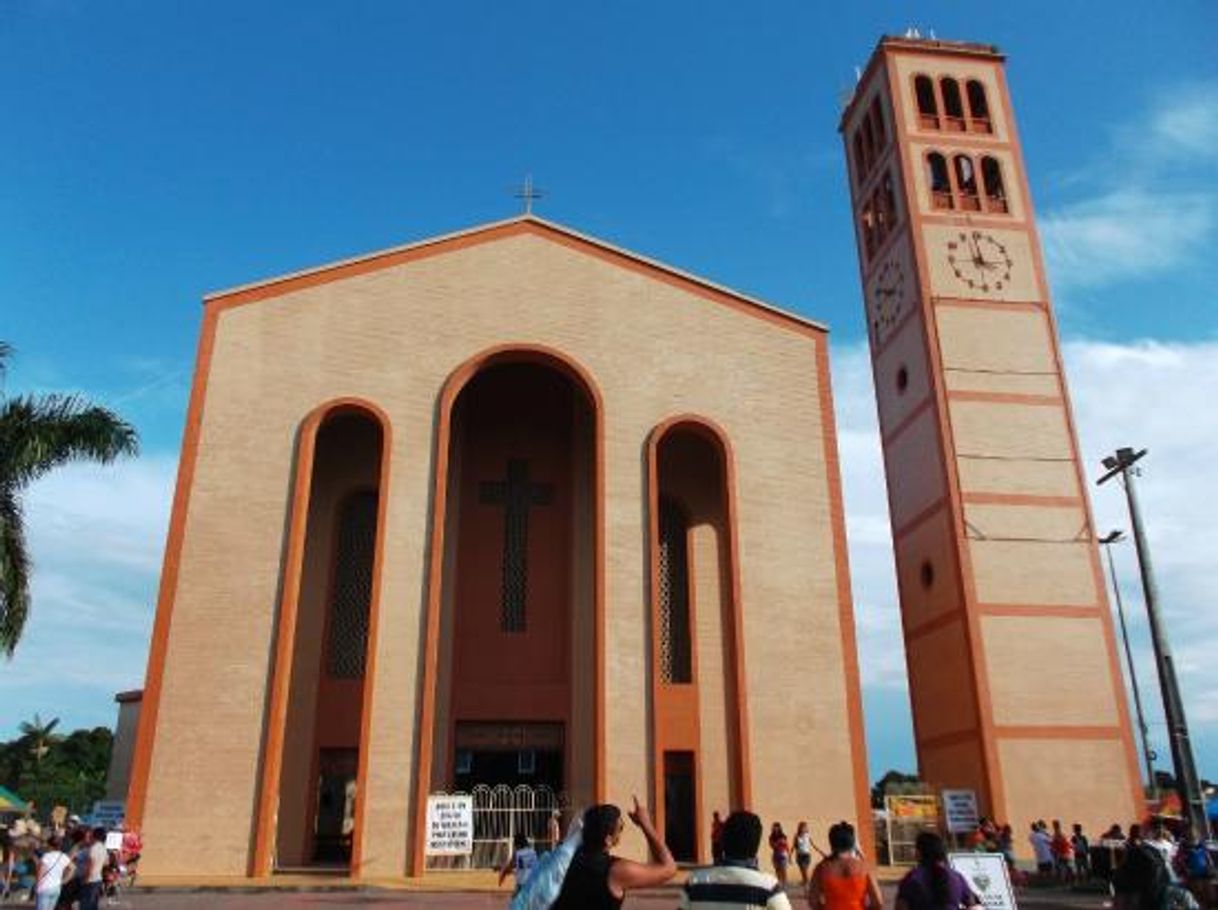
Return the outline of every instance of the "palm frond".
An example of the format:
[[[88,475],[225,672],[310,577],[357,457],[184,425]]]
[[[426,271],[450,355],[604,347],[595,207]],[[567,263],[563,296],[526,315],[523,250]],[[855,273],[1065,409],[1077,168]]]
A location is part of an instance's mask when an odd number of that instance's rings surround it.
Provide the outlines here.
[[[53,468],[72,460],[90,460],[107,464],[121,455],[132,455],[138,453],[138,437],[134,428],[111,410],[91,404],[79,396],[47,395],[43,396],[21,396],[0,402],[0,485],[18,490]]]
[[[12,345],[4,341],[0,341],[0,378],[4,377],[7,367],[7,362],[11,357],[14,351]]]
[[[13,489],[0,488],[0,648],[10,659],[25,626],[30,607],[29,582],[30,564],[26,545],[21,507]]]

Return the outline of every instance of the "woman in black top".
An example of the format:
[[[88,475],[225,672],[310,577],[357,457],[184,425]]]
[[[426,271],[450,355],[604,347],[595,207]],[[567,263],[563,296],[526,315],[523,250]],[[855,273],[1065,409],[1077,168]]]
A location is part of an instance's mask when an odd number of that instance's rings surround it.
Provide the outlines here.
[[[626,891],[662,885],[676,874],[676,865],[670,852],[657,833],[648,812],[635,798],[634,807],[629,816],[646,838],[652,859],[650,863],[640,863],[612,856],[610,850],[619,843],[624,826],[619,807],[607,804],[590,807],[583,815],[582,844],[574,857],[566,875],[558,899],[550,910],[616,910],[621,907]]]

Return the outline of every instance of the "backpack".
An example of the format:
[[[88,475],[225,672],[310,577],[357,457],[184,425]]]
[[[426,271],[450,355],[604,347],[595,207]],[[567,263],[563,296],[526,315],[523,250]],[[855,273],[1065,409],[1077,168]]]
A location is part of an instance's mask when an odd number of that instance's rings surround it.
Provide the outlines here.
[[[1194,845],[1184,852],[1184,868],[1188,878],[1193,879],[1209,878],[1213,873],[1213,863],[1205,843],[1203,843]]]

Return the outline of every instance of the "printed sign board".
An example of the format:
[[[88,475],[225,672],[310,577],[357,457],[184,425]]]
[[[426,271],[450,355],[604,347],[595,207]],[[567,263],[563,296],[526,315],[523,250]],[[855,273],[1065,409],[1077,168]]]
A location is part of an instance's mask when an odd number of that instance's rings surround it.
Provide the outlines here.
[[[117,827],[118,823],[124,819],[125,813],[125,801],[98,801],[94,803],[93,810],[89,818],[90,824],[109,828]]]
[[[995,853],[951,853],[948,858],[950,865],[966,879],[972,889],[981,899],[981,904],[988,910],[1018,910],[1004,855]]]
[[[977,828],[979,821],[975,791],[969,790],[943,790],[942,797],[946,826],[948,833],[961,833],[973,831]]]
[[[123,833],[120,831],[109,831],[106,836],[105,841],[105,849],[108,851],[121,851],[123,844]]]
[[[431,856],[445,856],[468,855],[473,851],[473,813],[472,796],[464,795],[442,796],[428,796],[426,818],[426,833],[425,854]]]

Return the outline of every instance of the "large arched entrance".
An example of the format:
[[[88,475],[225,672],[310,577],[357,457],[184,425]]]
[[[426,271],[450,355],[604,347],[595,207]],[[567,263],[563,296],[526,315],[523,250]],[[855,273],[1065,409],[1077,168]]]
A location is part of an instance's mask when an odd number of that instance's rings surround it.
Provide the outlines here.
[[[436,452],[442,479],[431,545],[440,548],[433,699],[430,719],[425,695],[423,721],[430,726],[431,745],[425,759],[427,791],[469,790],[478,785],[534,786],[567,792],[573,802],[584,803],[596,796],[598,707],[598,534],[599,516],[598,418],[595,394],[576,369],[557,358],[522,352],[509,352],[479,364],[439,415],[448,437]]]
[[[389,431],[382,415],[358,403],[338,403],[318,410],[302,426],[279,621],[253,867],[253,873],[318,866],[347,870],[359,864],[359,827],[360,791],[367,762],[365,716],[376,623],[376,597],[382,541],[383,483]]]

